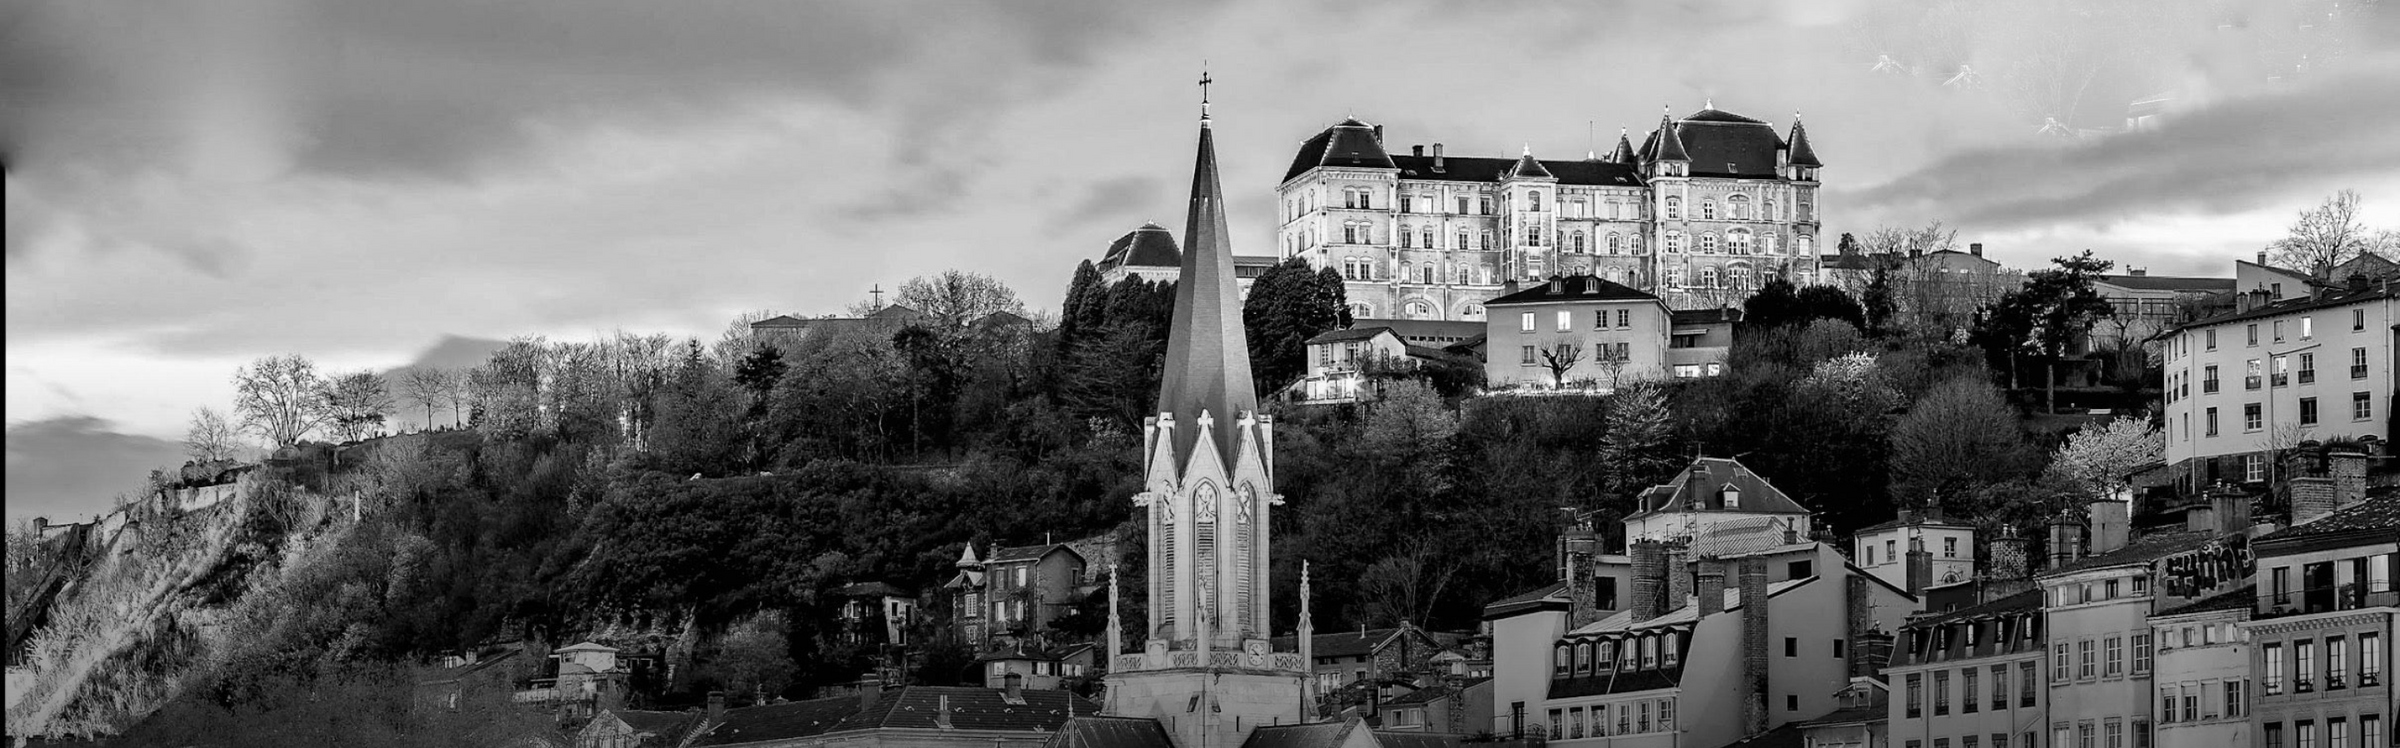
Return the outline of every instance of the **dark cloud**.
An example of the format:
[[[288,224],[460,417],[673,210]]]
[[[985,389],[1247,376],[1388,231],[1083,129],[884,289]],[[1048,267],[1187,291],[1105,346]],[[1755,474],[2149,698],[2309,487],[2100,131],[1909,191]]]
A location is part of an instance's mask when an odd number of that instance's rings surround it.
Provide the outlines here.
[[[68,416],[7,426],[6,433],[6,513],[12,520],[41,515],[56,521],[83,520],[112,509],[119,494],[135,494],[145,483],[149,470],[178,466],[186,459],[180,443],[148,436],[117,432],[109,421],[85,416]]]
[[[2387,66],[2312,79],[2303,87],[2232,100],[2170,116],[2156,129],[2063,142],[2052,140],[1970,151],[1942,158],[1886,184],[1828,197],[1866,213],[1936,215],[1954,223],[1989,229],[2023,228],[2061,222],[2105,222],[2153,213],[2231,212],[2291,201],[2296,193],[2329,192],[2350,180],[2400,173],[2400,139],[2391,138],[2390,122],[2400,115],[2400,67]]]
[[[1161,220],[1151,217],[1163,203],[1164,180],[1157,176],[1132,175],[1103,179],[1093,182],[1084,188],[1081,195],[1056,212],[1048,223],[1053,230],[1071,229],[1097,224],[1113,229],[1120,223],[1127,231],[1146,220]]]

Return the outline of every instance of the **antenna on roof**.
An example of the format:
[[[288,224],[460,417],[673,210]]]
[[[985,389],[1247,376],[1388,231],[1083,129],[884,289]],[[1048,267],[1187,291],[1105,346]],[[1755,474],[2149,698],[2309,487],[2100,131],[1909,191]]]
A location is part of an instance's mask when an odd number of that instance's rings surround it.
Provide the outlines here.
[[[1587,120],[1587,160],[1592,160],[1596,159],[1596,121],[1592,120]]]

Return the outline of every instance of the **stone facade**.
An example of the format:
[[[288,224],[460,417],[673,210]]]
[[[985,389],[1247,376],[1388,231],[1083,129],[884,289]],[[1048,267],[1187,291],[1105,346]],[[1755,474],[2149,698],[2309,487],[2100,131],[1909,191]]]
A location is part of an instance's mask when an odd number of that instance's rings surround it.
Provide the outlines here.
[[[1767,279],[1782,275],[1804,284],[1814,279],[1819,216],[1816,206],[1819,165],[1797,120],[1787,141],[1765,122],[1718,110],[1712,105],[1684,118],[1665,117],[1638,150],[1624,136],[1609,157],[1544,161],[1526,152],[1516,159],[1448,156],[1439,143],[1397,155],[1386,150],[1382,127],[1347,119],[1306,141],[1279,188],[1279,254],[1342,271],[1355,315],[1431,319],[1481,319],[1483,301],[1498,295],[1504,282],[1538,280],[1553,274],[1590,274],[1655,293],[1677,309],[1736,306]]]

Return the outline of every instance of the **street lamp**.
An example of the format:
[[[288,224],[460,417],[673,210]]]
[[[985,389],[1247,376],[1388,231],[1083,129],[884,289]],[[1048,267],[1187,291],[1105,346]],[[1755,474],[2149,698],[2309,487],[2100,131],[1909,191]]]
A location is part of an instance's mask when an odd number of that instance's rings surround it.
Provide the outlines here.
[[[2272,492],[2277,473],[2276,458],[2274,406],[2276,382],[2276,366],[2285,356],[2320,347],[2322,343],[2312,343],[2277,352],[2271,349],[2267,352],[2266,366],[2268,370],[2264,374],[2267,380],[2264,417],[2266,430],[2262,438],[2267,466],[2267,489]],[[2288,383],[2284,386],[2297,386]]]

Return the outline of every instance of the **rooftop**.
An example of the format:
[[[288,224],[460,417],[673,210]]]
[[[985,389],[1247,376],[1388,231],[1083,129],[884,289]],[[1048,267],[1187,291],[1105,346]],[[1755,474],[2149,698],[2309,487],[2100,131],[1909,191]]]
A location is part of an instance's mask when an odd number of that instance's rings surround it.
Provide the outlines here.
[[[1923,629],[1966,620],[2016,613],[2032,612],[2037,613],[2043,608],[2042,592],[2037,588],[2028,590],[1980,604],[1910,621],[1903,628]]]
[[[1719,511],[1761,514],[1808,514],[1807,510],[1799,505],[1761,476],[1732,458],[1701,457],[1696,459],[1667,483],[1645,490],[1639,498],[1640,509],[1627,519],[1633,519],[1657,513],[1688,511]],[[1738,490],[1738,505],[1725,506],[1723,490],[1729,487]]]
[[[1523,290],[1486,301],[1486,307],[1533,303],[1551,303],[1563,301],[1657,301],[1660,297],[1592,275],[1554,276],[1547,281],[1533,285]]]
[[[2151,617],[2162,617],[2231,610],[2251,610],[2256,598],[2255,584],[2226,590],[2215,595],[2181,606],[2154,613]]]
[[[2400,494],[2385,494],[2371,497],[2338,509],[2327,515],[2306,523],[2282,529],[2258,538],[2253,544],[2328,536],[2336,534],[2364,531],[2380,531],[2388,533],[2394,528],[2400,528]],[[2379,537],[2384,542],[2391,542],[2392,535],[2384,534]]]
[[[2270,317],[2392,298],[2395,292],[2386,284],[2377,283],[2361,290],[2344,290],[2332,291],[2319,296],[2301,296],[2268,304],[2246,311],[2238,311],[2186,323],[2174,329],[2189,329]]]
[[[2215,534],[2199,531],[2173,531],[2146,535],[2135,539],[2125,547],[2111,552],[2078,559],[2041,573],[2043,579],[2093,569],[2124,565],[2144,564],[2165,556],[2199,547],[2213,540]]]
[[[1695,597],[1687,596],[1677,608],[1651,619],[1637,623],[1632,620],[1632,611],[1624,610],[1570,632],[1568,636],[1589,636],[1657,628],[1696,622],[1700,615]],[[1814,580],[1816,576],[1772,583],[1767,587],[1770,598]],[[1740,590],[1736,587],[1725,588],[1722,610],[1730,612],[1741,609]]]

